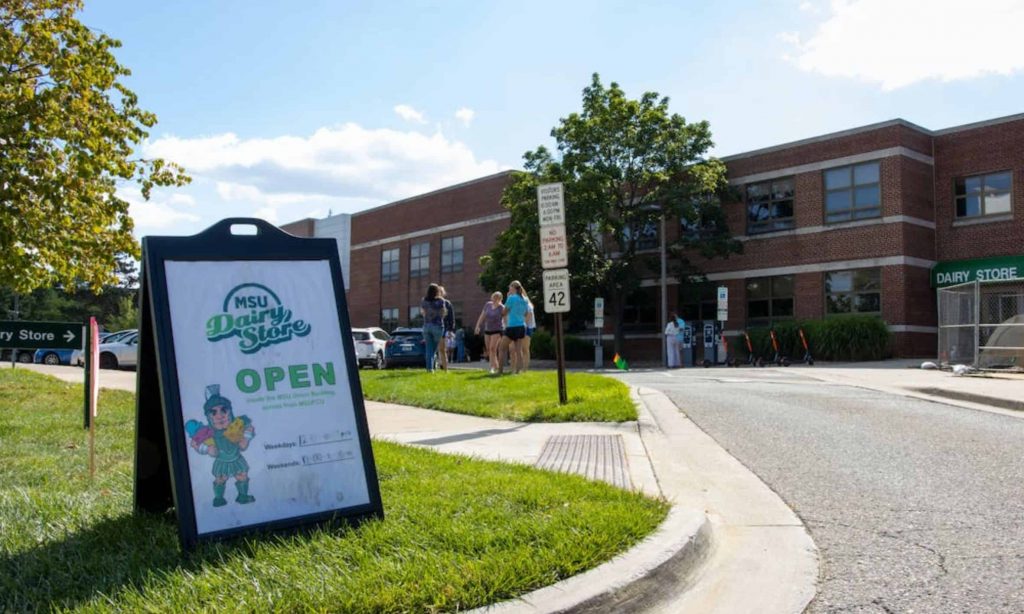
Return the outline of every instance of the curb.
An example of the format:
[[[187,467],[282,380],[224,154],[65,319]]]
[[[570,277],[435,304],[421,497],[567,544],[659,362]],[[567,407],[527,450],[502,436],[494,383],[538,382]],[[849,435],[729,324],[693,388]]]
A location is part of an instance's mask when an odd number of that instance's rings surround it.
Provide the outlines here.
[[[665,605],[665,585],[681,589],[689,586],[713,550],[713,527],[703,510],[673,505],[664,521],[653,533],[624,553],[595,568],[511,600],[471,610],[476,614],[539,614],[600,613],[615,614],[627,611],[646,611]],[[637,406],[640,433],[661,431],[635,388],[631,387],[631,397]]]
[[[627,611],[640,611],[658,604],[660,592],[657,588],[667,583],[681,585],[689,580],[707,557],[712,543],[710,524],[703,513],[674,506],[666,519],[657,530],[627,552],[593,569],[524,595],[515,599],[472,610],[476,614],[498,614],[615,613]]]
[[[919,393],[931,396],[939,397],[991,406],[1020,412],[1024,412],[1024,401],[1018,401],[965,392],[929,387],[922,388],[910,388],[909,390]]]

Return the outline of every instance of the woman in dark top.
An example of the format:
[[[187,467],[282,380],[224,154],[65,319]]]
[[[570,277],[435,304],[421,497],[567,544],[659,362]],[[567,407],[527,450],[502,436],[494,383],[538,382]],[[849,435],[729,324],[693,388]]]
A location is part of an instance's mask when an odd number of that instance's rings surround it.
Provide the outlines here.
[[[440,296],[438,285],[433,283],[428,286],[426,295],[421,303],[420,310],[424,320],[423,329],[423,336],[426,348],[425,359],[427,371],[432,372],[436,355],[437,349],[443,338],[443,321],[447,311],[443,300]]]

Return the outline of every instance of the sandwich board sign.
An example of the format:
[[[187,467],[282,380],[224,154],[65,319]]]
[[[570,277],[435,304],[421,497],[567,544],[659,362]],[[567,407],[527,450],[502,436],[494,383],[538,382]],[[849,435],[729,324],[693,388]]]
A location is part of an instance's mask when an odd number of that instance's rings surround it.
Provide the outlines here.
[[[160,513],[175,508],[181,545],[186,552],[200,542],[248,533],[292,530],[334,520],[356,521],[384,515],[355,357],[338,252],[334,240],[295,238],[259,219],[237,218],[223,220],[192,237],[147,237],[143,238],[134,489],[135,510]],[[256,228],[256,234],[235,234],[239,227]]]

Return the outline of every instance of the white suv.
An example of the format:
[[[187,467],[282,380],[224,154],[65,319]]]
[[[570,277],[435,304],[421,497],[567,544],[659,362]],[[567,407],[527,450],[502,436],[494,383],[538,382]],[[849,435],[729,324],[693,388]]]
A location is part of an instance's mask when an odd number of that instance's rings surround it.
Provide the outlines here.
[[[390,335],[382,329],[375,327],[367,328],[353,328],[352,330],[358,366],[371,365],[378,369],[386,368],[385,350],[386,344],[390,339]]]

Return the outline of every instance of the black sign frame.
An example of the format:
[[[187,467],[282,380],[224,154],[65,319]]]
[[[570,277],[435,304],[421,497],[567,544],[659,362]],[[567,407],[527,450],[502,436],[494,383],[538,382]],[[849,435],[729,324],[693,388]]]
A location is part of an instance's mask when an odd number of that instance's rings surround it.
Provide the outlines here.
[[[343,343],[351,337],[351,327],[336,240],[294,237],[262,220],[253,218],[227,218],[196,235],[186,237],[152,236],[143,238],[140,280],[140,315],[137,376],[136,433],[134,476],[134,507],[137,512],[163,513],[172,508],[176,510],[181,548],[188,552],[202,541],[214,541],[245,534],[298,530],[336,521],[354,524],[370,518],[383,518],[383,508],[353,343]],[[328,260],[332,280],[348,375],[369,500],[366,504],[201,534],[198,530],[188,463],[186,438],[182,419],[182,405],[172,329],[165,265],[166,261],[317,261]],[[234,234],[232,226],[256,227],[256,234]]]

